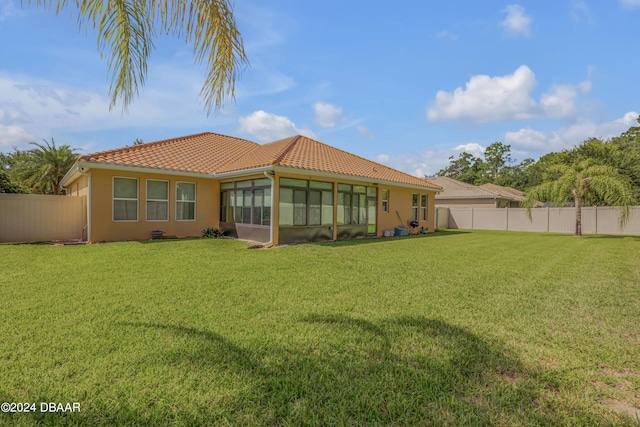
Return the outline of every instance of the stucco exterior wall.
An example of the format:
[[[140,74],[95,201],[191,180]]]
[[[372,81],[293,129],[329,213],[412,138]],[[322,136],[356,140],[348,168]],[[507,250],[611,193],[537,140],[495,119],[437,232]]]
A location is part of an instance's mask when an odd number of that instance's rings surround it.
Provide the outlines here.
[[[88,172],[91,176],[91,195],[89,196],[87,176],[82,176],[68,186],[69,194],[78,195],[86,195],[90,203],[90,242],[101,242],[123,240],[143,240],[150,239],[152,230],[163,230],[166,236],[186,237],[199,236],[205,227],[220,227],[220,183],[265,177],[261,174],[219,180],[213,179],[128,171],[115,171],[104,169],[93,169]],[[383,236],[385,230],[394,229],[401,224],[407,226],[412,219],[412,195],[417,193],[420,205],[421,195],[427,195],[427,219],[422,221],[419,208],[419,228],[425,228],[430,232],[435,231],[435,193],[426,189],[412,189],[383,184],[373,185],[371,182],[303,174],[278,172],[275,177],[271,215],[274,243],[279,244],[279,178],[283,177],[330,182],[334,184],[334,216],[333,239],[337,239],[337,183],[377,187],[376,236]],[[113,221],[113,181],[114,177],[134,178],[138,179],[138,219],[134,221]],[[146,181],[150,179],[169,181],[169,219],[165,221],[150,221],[146,219]],[[196,186],[196,217],[194,221],[176,221],[176,184],[178,182],[194,182]],[[389,190],[389,212],[383,212],[382,190]]]
[[[409,227],[409,223],[412,221],[412,195],[417,193],[420,205],[421,195],[427,195],[427,221],[421,220],[420,211],[419,207],[419,228],[425,228],[430,232],[435,232],[435,192],[428,191],[427,189],[414,189],[398,187],[386,185],[380,185],[378,200],[378,224],[377,235],[382,236],[385,229],[395,229],[396,226],[403,225]],[[382,190],[389,190],[389,208],[388,212],[382,212],[382,200],[381,198]]]
[[[66,195],[71,196],[88,196],[88,177],[83,175],[76,180],[66,188]]]
[[[165,236],[175,236],[179,238],[194,236],[200,236],[203,229],[207,227],[218,227],[220,206],[218,181],[212,179],[149,173],[143,173],[123,171],[114,171],[102,169],[93,169],[89,172],[91,176],[91,242],[113,241],[120,240],[142,240],[151,239],[151,230],[161,230],[165,232]],[[129,222],[113,221],[113,177],[138,178],[138,220]],[[169,182],[169,219],[165,221],[147,221],[146,216],[146,183],[147,179],[158,180],[165,180]],[[196,186],[196,193],[195,220],[176,221],[176,184],[178,182],[194,182]]]

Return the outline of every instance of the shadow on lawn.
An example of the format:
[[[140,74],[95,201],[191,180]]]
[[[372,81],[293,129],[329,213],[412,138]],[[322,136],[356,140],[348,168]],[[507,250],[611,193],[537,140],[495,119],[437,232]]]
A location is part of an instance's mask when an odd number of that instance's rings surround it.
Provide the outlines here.
[[[142,424],[161,420],[187,425],[197,418],[205,424],[286,425],[561,425],[569,424],[612,425],[611,421],[560,399],[558,390],[561,386],[548,379],[553,375],[528,370],[513,356],[496,344],[487,341],[464,329],[439,320],[420,317],[402,317],[374,322],[342,315],[311,314],[298,320],[300,329],[315,331],[309,336],[301,333],[291,342],[276,344],[268,338],[249,348],[243,348],[217,333],[181,326],[145,323],[122,323],[125,327],[159,330],[188,339],[188,344],[182,351],[173,351],[145,362],[151,364],[180,366],[184,363],[203,376],[211,375],[212,370],[242,385],[242,392],[227,394],[223,407],[217,407],[214,414],[209,407],[192,407],[188,413],[170,412],[157,408],[159,412],[138,420]],[[137,415],[124,412],[125,422]],[[206,393],[208,390],[188,390],[192,393]]]

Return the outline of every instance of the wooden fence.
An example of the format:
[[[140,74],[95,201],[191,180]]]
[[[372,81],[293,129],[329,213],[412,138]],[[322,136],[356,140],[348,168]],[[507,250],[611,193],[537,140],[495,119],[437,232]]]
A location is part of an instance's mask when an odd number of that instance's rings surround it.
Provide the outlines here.
[[[13,242],[69,241],[86,239],[87,212],[86,205],[86,196],[65,196],[14,194],[0,194],[0,243]]]
[[[571,207],[559,208],[535,208],[531,210],[532,216],[531,221],[526,214],[526,210],[521,208],[446,208],[438,207],[438,220],[445,216],[448,218],[447,228],[494,230],[525,231],[571,233],[575,233],[575,209]],[[624,228],[619,228],[619,210],[612,207],[583,207],[582,212],[582,234],[601,234],[640,235],[640,207],[632,207],[629,221]],[[445,221],[439,221],[438,226],[442,225]]]

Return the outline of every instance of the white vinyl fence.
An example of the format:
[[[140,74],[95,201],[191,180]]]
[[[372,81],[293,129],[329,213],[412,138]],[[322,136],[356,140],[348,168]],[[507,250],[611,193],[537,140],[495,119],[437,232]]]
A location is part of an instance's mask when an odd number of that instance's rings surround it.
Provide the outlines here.
[[[532,216],[531,221],[527,216],[526,209],[520,208],[446,208],[438,207],[438,228],[496,230],[575,233],[575,211],[574,207],[556,208],[535,208],[531,210]],[[629,221],[624,228],[619,228],[619,210],[611,207],[583,207],[582,212],[582,234],[605,234],[640,235],[640,207],[632,207]],[[444,223],[443,216],[448,218],[446,227],[441,227]]]
[[[13,242],[69,241],[74,240],[85,240],[87,219],[86,210],[86,196],[78,196],[29,195],[25,194],[0,194],[0,243]]]

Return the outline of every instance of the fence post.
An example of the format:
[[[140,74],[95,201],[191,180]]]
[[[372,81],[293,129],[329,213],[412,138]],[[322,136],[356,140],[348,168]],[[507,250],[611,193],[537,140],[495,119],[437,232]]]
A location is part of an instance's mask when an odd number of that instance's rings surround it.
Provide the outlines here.
[[[598,232],[598,208],[596,204],[595,209],[595,233],[597,236]]]
[[[472,206],[471,211],[471,229],[474,229],[474,209]]]
[[[507,206],[506,209],[506,231],[509,231],[509,206]]]
[[[547,208],[547,217],[546,232],[548,233],[550,229],[550,209],[548,205]]]

